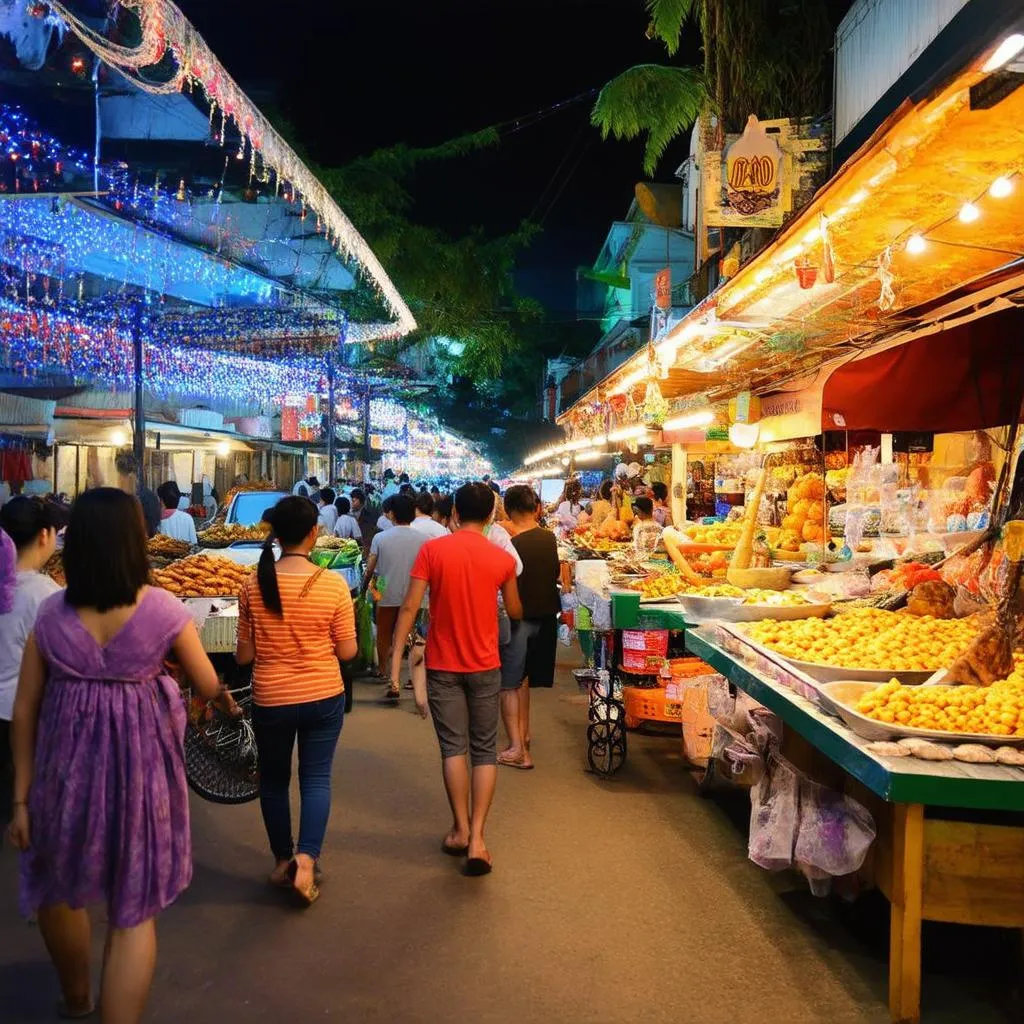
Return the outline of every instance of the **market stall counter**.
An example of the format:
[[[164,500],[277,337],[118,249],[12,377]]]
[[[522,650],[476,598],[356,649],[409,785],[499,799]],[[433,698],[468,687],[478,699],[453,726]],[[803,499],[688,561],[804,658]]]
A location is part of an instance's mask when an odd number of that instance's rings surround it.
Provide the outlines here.
[[[853,797],[873,813],[877,829],[873,860],[866,862],[867,876],[891,902],[889,1001],[892,1021],[911,1024],[920,1020],[921,955],[921,922],[927,920],[1024,929],[1024,769],[1000,764],[970,764],[956,760],[926,761],[911,757],[881,757],[865,749],[869,743],[787,684],[785,671],[717,626],[690,630],[686,645],[745,693],[779,717],[784,727],[782,754],[806,774]]]

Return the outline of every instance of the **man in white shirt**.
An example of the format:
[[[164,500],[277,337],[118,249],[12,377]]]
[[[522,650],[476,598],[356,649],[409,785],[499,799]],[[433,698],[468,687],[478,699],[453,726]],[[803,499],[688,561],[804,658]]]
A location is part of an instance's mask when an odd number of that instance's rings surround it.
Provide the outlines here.
[[[412,528],[422,533],[429,539],[446,536],[449,532],[444,526],[433,519],[434,501],[429,492],[423,491],[416,496],[416,518],[412,524]]]
[[[335,500],[335,505],[338,515],[337,521],[333,532],[335,537],[346,539],[362,540],[362,533],[357,520],[351,513],[351,504],[349,499],[345,497],[340,497]]]
[[[377,521],[377,528],[378,532],[383,532],[393,527],[394,523],[392,517],[392,506],[393,498],[397,495],[392,495],[384,500],[381,507],[381,514]]]
[[[336,497],[335,492],[330,488],[324,488],[319,491],[317,504],[319,508],[318,524],[326,535],[332,535],[338,519],[338,512],[334,504]]]
[[[156,491],[163,507],[158,533],[195,545],[198,544],[195,522],[192,516],[186,512],[179,510],[178,506],[181,496],[178,486],[174,481],[166,481]]]

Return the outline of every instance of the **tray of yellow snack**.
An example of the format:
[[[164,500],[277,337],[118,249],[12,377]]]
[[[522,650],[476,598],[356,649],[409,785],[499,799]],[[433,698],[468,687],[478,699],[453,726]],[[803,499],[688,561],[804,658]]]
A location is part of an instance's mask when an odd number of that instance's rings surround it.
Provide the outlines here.
[[[907,683],[922,683],[938,670],[949,667],[977,635],[977,624],[967,619],[934,619],[928,616],[915,616],[863,607],[829,619],[809,618],[793,621],[764,620],[743,625],[741,635],[755,645],[781,656],[789,663],[819,682],[852,680],[882,683],[896,677]]]
[[[154,570],[152,577],[153,584],[167,590],[179,598],[200,597],[237,597],[243,584],[253,571],[252,566],[241,565],[228,558],[199,554],[178,561],[164,569]]]
[[[819,689],[823,705],[837,715],[859,736],[874,741],[900,738],[978,743],[999,746],[1024,746],[1024,677],[1014,674],[1010,678],[987,687],[931,685],[907,687],[894,678],[881,686],[869,682],[837,681],[821,685]]]

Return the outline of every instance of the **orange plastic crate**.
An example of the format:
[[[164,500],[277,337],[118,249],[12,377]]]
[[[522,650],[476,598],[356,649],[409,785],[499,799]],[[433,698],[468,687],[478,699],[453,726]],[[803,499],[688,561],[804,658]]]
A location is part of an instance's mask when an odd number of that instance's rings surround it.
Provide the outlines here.
[[[647,688],[623,686],[623,695],[625,710],[625,724],[627,728],[637,728],[643,721],[681,724],[683,709],[682,701],[668,698],[666,690],[662,688]]]

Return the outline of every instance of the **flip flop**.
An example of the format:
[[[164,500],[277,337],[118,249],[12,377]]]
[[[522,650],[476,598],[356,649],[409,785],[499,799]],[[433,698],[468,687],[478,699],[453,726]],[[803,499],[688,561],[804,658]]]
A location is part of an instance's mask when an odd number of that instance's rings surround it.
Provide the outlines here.
[[[57,1014],[59,1018],[66,1019],[85,1019],[92,1016],[96,1011],[96,1006],[93,1002],[88,1009],[77,1012],[71,1012],[62,998],[57,1005]]]
[[[468,845],[460,846],[452,846],[443,840],[441,844],[441,852],[449,856],[456,857],[465,857],[468,851]]]
[[[497,760],[499,765],[514,768],[518,770],[533,770],[535,766],[532,762],[528,764],[509,758],[503,758],[501,754],[499,754]]]
[[[464,875],[471,877],[481,877],[491,873],[493,867],[493,863],[483,858],[469,858],[464,866],[463,871]]]
[[[294,859],[289,865],[288,871],[288,875],[292,883],[292,891],[296,899],[302,906],[307,908],[313,905],[320,897],[321,893],[318,885],[314,881],[308,891],[304,892],[295,886],[295,880],[297,876],[298,867],[297,863]]]

